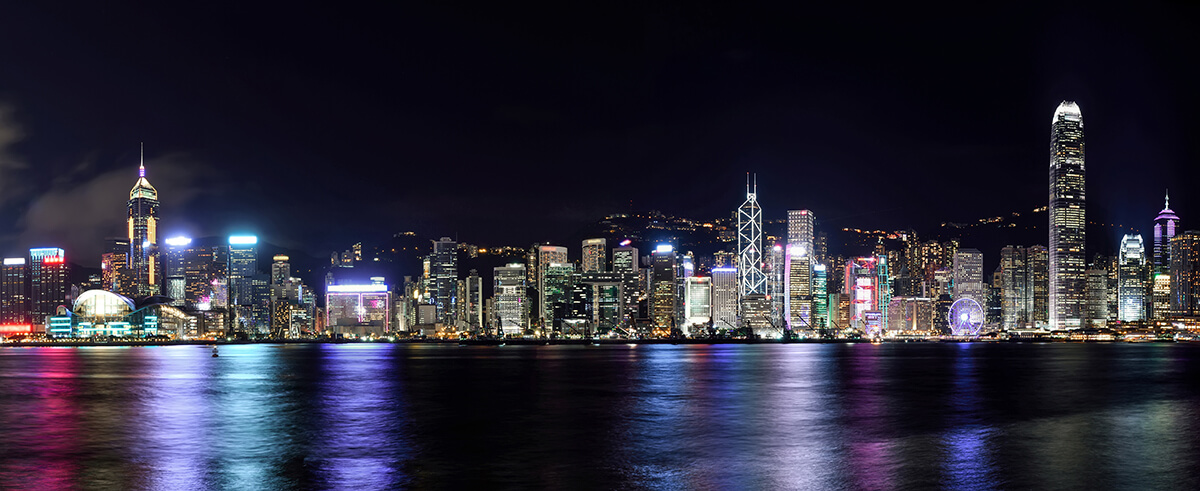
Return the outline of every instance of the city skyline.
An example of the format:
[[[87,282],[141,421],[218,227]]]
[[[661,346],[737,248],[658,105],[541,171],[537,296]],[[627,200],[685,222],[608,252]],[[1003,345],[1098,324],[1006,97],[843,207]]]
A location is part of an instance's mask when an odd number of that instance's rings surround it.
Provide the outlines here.
[[[1,246],[9,253],[52,242],[89,258],[104,246],[91,237],[122,236],[111,219],[122,211],[110,192],[122,187],[143,140],[157,187],[173,189],[162,204],[165,236],[220,236],[249,231],[316,256],[379,231],[457,236],[464,241],[519,244],[552,239],[537,226],[508,219],[491,204],[503,201],[506,210],[542,210],[545,229],[574,229],[610,213],[659,209],[673,215],[719,218],[738,195],[730,186],[749,170],[772,178],[759,183],[765,220],[782,219],[785,209],[814,209],[828,226],[896,229],[993,216],[1040,206],[1044,189],[1028,177],[1043,166],[1045,105],[1073,99],[1089,111],[1089,217],[1108,223],[1140,223],[1171,183],[1192,181],[1197,151],[1188,141],[1197,102],[1182,81],[1194,79],[1191,64],[1170,62],[1197,34],[1162,26],[1188,18],[1190,5],[1086,12],[1050,8],[971,19],[969,31],[955,14],[944,11],[893,25],[888,12],[795,11],[785,7],[715,13],[698,5],[662,19],[653,12],[600,12],[575,35],[553,23],[524,21],[527,13],[435,7],[379,7],[377,12],[291,10],[281,17],[306,26],[327,17],[365,22],[365,29],[330,28],[329,46],[316,51],[284,22],[256,23],[277,13],[248,9],[234,16],[160,6],[130,12],[118,6],[57,11],[25,4],[0,21],[5,42],[38,45],[37,51],[0,54],[0,67],[14,76],[0,83],[0,126]],[[191,15],[229,28],[199,45]],[[87,86],[73,85],[60,75],[90,63],[121,69],[88,71]],[[1183,217],[1197,215],[1187,189],[1179,189],[1171,206]],[[628,176],[592,180],[581,176],[596,169],[636,169]],[[565,38],[579,60],[562,61],[550,40]],[[38,62],[46,56],[63,61],[61,74]],[[1054,35],[1059,25],[1072,25],[1071,43]],[[618,37],[621,28],[644,34],[635,43]],[[779,18],[751,29],[748,19]],[[524,171],[533,168],[558,169],[543,176]],[[330,225],[317,231],[304,225],[313,220]],[[846,192],[867,182],[872,192]],[[389,18],[413,29],[391,29]],[[538,192],[514,191],[521,182]]]

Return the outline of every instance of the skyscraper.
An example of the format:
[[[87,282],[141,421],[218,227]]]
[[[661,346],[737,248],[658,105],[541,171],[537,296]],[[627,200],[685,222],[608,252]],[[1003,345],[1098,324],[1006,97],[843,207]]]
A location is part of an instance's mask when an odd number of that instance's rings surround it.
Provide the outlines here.
[[[1027,287],[1028,270],[1026,264],[1026,248],[1012,245],[1002,248],[1000,261],[1001,277],[1001,315],[1003,328],[1010,329],[1021,326],[1028,322],[1031,307],[1028,302]]]
[[[144,296],[160,294],[162,273],[158,250],[157,229],[159,201],[157,191],[145,178],[144,157],[139,166],[139,177],[129,194],[127,227],[130,250],[128,264],[134,275],[137,295]]]
[[[165,239],[166,252],[163,256],[163,282],[164,288],[162,294],[172,299],[171,306],[184,306],[186,301],[186,277],[185,258],[192,242],[191,238],[179,236]]]
[[[1173,315],[1184,316],[1193,316],[1200,315],[1200,231],[1189,230],[1175,236],[1171,241],[1171,264],[1170,275],[1171,309]]]
[[[1028,271],[1026,293],[1029,298],[1028,302],[1032,307],[1030,314],[1030,320],[1036,324],[1044,325],[1049,322],[1049,278],[1048,251],[1046,247],[1041,245],[1034,245],[1027,249],[1026,263]]]
[[[30,250],[30,304],[31,314],[30,321],[35,326],[44,325],[47,318],[55,315],[57,307],[67,303],[68,290],[69,286],[67,264],[65,260],[65,250],[58,248],[35,248]]]
[[[738,329],[738,275],[735,267],[720,267],[712,269],[712,299],[713,325],[715,329],[728,331]]]
[[[829,307],[827,291],[827,267],[823,264],[817,263],[812,266],[813,273],[812,278],[812,294],[813,302],[812,325],[813,329],[823,329],[829,327]]]
[[[236,310],[233,320],[235,329],[241,325],[246,324],[253,326],[254,322],[253,309],[257,302],[254,295],[253,278],[257,273],[257,244],[258,240],[256,236],[229,236],[228,241],[229,248],[228,261],[228,303]]]
[[[607,252],[606,243],[606,239],[602,238],[585,239],[582,243],[582,273],[607,271],[607,260],[606,256]]]
[[[1057,108],[1052,118],[1052,126],[1049,183],[1049,301],[1050,327],[1057,329],[1077,329],[1083,326],[1086,287],[1085,232],[1086,225],[1085,162],[1083,119],[1079,108],[1074,102],[1063,101]]]
[[[676,269],[677,263],[674,248],[669,245],[658,245],[652,255],[652,262],[651,317],[655,330],[660,334],[669,334],[671,329],[676,328]]]
[[[526,277],[525,265],[520,263],[512,263],[504,266],[494,268],[494,317],[497,323],[498,335],[520,335],[528,325],[527,314],[525,283]]]
[[[1141,235],[1126,234],[1121,240],[1119,262],[1118,299],[1119,304],[1118,319],[1123,322],[1138,321],[1145,319],[1145,296],[1147,292],[1146,271],[1146,261],[1144,245]]]
[[[1169,273],[1171,262],[1170,256],[1171,252],[1171,240],[1175,235],[1179,219],[1169,207],[1169,194],[1166,194],[1164,208],[1154,220],[1154,254],[1153,271],[1156,275]]]
[[[3,258],[2,274],[0,274],[0,325],[31,325],[30,316],[29,295],[27,286],[28,278],[28,268],[26,259],[22,257],[16,258]]]
[[[432,242],[432,252],[430,256],[430,276],[432,284],[431,301],[436,307],[436,313],[438,321],[447,324],[452,324],[457,307],[457,283],[458,279],[457,266],[457,242],[447,237]]]
[[[814,329],[812,318],[812,269],[810,261],[810,255],[803,242],[796,244],[789,244],[786,259],[786,271],[785,275],[787,285],[785,294],[785,321],[789,329],[798,330]]]
[[[548,298],[546,279],[546,273],[551,265],[560,265],[568,263],[568,249],[565,247],[549,245],[536,246],[536,252],[534,260],[534,275],[538,297],[537,307],[539,311],[537,317],[539,326],[546,331],[551,331],[553,326],[554,312],[552,303]]]
[[[712,317],[712,278],[691,276],[685,279],[684,309],[685,315],[683,321],[687,333],[692,335],[694,326],[708,324]]]
[[[955,252],[953,259],[953,277],[952,281],[953,289],[952,295],[955,301],[961,298],[971,298],[981,305],[985,305],[985,292],[983,286],[983,255],[978,249],[962,248]]]
[[[465,296],[459,300],[463,303],[465,315],[463,320],[471,332],[477,332],[485,326],[484,321],[484,310],[483,287],[482,280],[476,269],[471,269],[465,281]]]
[[[809,210],[788,210],[787,233],[787,243],[789,247],[794,246],[801,246],[806,255],[812,255],[814,252],[814,225],[815,215]]]
[[[612,250],[613,264],[613,272],[621,275],[623,285],[622,292],[624,298],[623,315],[625,324],[631,324],[633,320],[639,318],[639,299],[641,290],[639,286],[638,249],[629,246],[629,241],[623,241],[619,247]]]
[[[756,197],[756,181],[752,188],[748,175],[746,200],[738,209],[737,217],[738,223],[738,264],[737,268],[739,275],[739,297],[754,294],[766,294],[766,277],[763,271],[762,230],[762,212]]]

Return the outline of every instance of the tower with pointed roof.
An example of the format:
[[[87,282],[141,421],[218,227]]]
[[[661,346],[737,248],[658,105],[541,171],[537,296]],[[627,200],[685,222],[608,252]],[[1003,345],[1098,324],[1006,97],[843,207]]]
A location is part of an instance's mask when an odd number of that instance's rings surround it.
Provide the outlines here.
[[[157,233],[159,201],[157,191],[145,177],[144,149],[139,167],[139,176],[129,195],[127,228],[130,250],[128,261],[129,268],[134,272],[137,296],[146,296],[159,294],[161,290],[161,263],[159,259]]]
[[[1165,197],[1164,209],[1160,211],[1154,222],[1154,274],[1169,274],[1171,259],[1170,241],[1176,234],[1179,218],[1169,207],[1169,190]]]
[[[1056,109],[1052,119],[1049,191],[1049,324],[1052,329],[1077,329],[1083,327],[1086,285],[1085,243],[1086,217],[1084,128],[1082,115],[1077,103],[1064,100]]]

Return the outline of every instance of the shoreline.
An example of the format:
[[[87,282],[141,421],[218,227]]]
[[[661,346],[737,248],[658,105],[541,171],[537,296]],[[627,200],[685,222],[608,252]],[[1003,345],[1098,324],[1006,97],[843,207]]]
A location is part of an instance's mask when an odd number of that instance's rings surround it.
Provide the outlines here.
[[[627,345],[727,345],[786,344],[874,344],[870,340],[856,339],[815,339],[793,340],[771,339],[764,340],[754,339],[564,339],[557,340],[539,339],[504,339],[433,340],[425,339],[386,341],[335,340],[330,339],[277,339],[252,341],[224,340],[116,341],[112,342],[96,341],[28,342],[0,343],[0,348],[53,347],[146,347],[169,346],[219,346],[269,344],[285,345],[290,344],[392,344],[397,345],[416,344],[471,346],[498,346],[503,345],[526,346],[564,345],[590,346]],[[988,340],[974,339],[911,339],[907,340],[882,340],[878,344],[945,343],[984,343],[988,344],[1041,343],[1123,343],[1138,344],[1188,343],[1192,341],[1160,340],[1142,340],[1136,341],[1108,340],[1028,339]]]

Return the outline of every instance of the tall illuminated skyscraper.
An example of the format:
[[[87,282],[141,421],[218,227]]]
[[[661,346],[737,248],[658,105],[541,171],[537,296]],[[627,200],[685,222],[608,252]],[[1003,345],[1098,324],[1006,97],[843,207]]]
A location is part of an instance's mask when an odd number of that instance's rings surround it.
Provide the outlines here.
[[[738,275],[735,267],[719,267],[712,269],[712,297],[713,327],[718,330],[725,331],[733,330],[738,328]]]
[[[629,246],[630,241],[626,240],[620,243],[620,247],[612,249],[612,271],[620,275],[622,279],[624,300],[623,314],[625,323],[630,323],[635,319],[639,318],[639,299],[640,295],[638,266],[639,256],[638,249]]]
[[[1179,234],[1170,241],[1171,247],[1170,287],[1171,305],[1171,314],[1179,316],[1193,316],[1200,315],[1200,231],[1189,230]]]
[[[0,325],[30,325],[30,313],[28,287],[28,271],[27,260],[23,257],[3,259],[2,275],[0,275]]]
[[[739,297],[755,294],[766,295],[766,277],[763,270],[763,254],[762,211],[757,201],[756,194],[756,180],[752,187],[747,175],[747,197],[745,202],[739,207],[737,215],[738,223],[738,253]]]
[[[970,298],[984,305],[985,301],[983,282],[983,255],[979,250],[970,248],[962,248],[955,252],[953,259],[952,295],[955,301],[961,298]]]
[[[432,302],[436,307],[437,321],[452,325],[458,302],[457,291],[458,272],[457,267],[457,242],[448,237],[443,237],[439,240],[432,242],[432,252],[430,256],[430,275],[432,283]]]
[[[1081,111],[1074,102],[1064,101],[1057,108],[1052,118],[1052,127],[1049,184],[1049,301],[1050,327],[1056,329],[1076,329],[1083,326],[1086,288],[1085,233],[1086,223],[1084,126]]]
[[[234,307],[237,320],[233,327],[236,328],[245,325],[253,326],[254,321],[253,308],[257,303],[254,293],[253,278],[257,273],[257,236],[229,236],[228,241],[228,304]]]
[[[145,178],[144,156],[139,166],[139,177],[129,194],[127,227],[130,250],[128,264],[134,275],[137,295],[143,296],[160,294],[162,273],[158,250],[157,229],[159,201],[157,191]]]
[[[1118,302],[1118,319],[1123,322],[1138,321],[1145,319],[1145,296],[1147,292],[1146,273],[1146,261],[1144,244],[1141,235],[1125,234],[1121,242],[1119,255]]]
[[[1169,274],[1171,262],[1171,240],[1176,234],[1179,219],[1169,207],[1169,194],[1166,194],[1164,208],[1154,220],[1154,267],[1153,274]]]
[[[497,334],[504,336],[521,334],[528,325],[528,313],[525,284],[525,265],[520,263],[511,263],[506,266],[494,267],[494,274],[493,302],[494,308],[493,317],[496,323]]]
[[[674,248],[670,245],[658,245],[652,255],[652,264],[651,277],[652,285],[650,311],[655,331],[661,334],[669,334],[671,330],[676,327],[676,317],[677,297],[676,284],[677,262]]]
[[[785,277],[786,281],[785,304],[785,322],[789,329],[795,330],[816,328],[812,319],[813,304],[812,277],[812,268],[809,251],[802,242],[797,244],[789,244],[786,259],[786,270]]]
[[[814,226],[815,216],[811,210],[789,210],[787,224],[787,243],[789,247],[796,246],[802,246],[805,254],[814,254]]]
[[[47,318],[55,315],[57,307],[67,303],[68,290],[69,286],[67,265],[64,250],[59,248],[35,248],[30,250],[30,295],[31,323],[35,326],[44,325]]]
[[[547,272],[551,265],[562,265],[568,263],[568,249],[565,247],[549,245],[536,246],[533,264],[535,281],[538,297],[536,307],[539,311],[535,317],[538,321],[538,325],[546,332],[552,331],[554,316],[554,309],[553,302],[561,292],[553,293],[548,291],[549,286],[546,281]],[[573,267],[570,273],[574,272]]]

